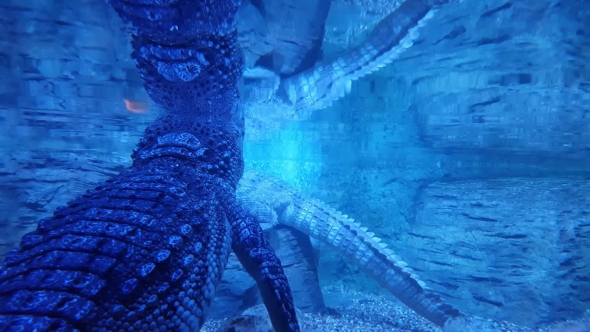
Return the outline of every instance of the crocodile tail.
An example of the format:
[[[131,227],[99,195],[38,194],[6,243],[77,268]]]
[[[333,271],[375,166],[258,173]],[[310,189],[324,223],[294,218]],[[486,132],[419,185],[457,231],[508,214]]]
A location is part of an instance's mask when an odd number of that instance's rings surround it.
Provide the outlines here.
[[[421,281],[411,268],[404,262],[375,235],[347,216],[319,201],[296,194],[294,194],[292,204],[287,207],[279,218],[280,222],[297,229],[313,237],[330,246],[338,252],[346,259],[353,261],[364,271],[410,308],[425,318],[437,325],[443,327],[445,323],[451,319],[464,316],[461,312],[449,304],[439,295],[425,288],[425,283]],[[282,185],[277,181],[275,185]]]
[[[364,271],[405,304],[420,315],[441,327],[448,320],[462,315],[459,311],[446,302],[437,294],[425,289],[425,285],[408,265],[403,261],[377,237],[365,227],[319,201],[310,199],[295,199],[293,203],[285,212],[291,218],[284,218],[287,224],[329,245],[342,254],[344,258],[352,260]]]
[[[297,113],[329,107],[335,101],[349,93],[351,89],[352,81],[356,80],[378,70],[391,62],[412,45],[419,35],[418,31],[435,14],[437,5],[423,0],[406,0],[395,10],[383,19],[373,30],[365,42],[347,54],[336,59],[329,63],[321,63],[297,75],[284,79],[281,83],[279,94],[289,100]]]

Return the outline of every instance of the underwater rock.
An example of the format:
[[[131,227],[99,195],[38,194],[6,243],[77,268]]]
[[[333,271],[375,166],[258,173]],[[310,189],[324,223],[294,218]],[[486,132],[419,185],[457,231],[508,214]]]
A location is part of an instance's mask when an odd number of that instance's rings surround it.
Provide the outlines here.
[[[492,0],[488,1],[466,1],[450,10],[442,10],[423,29],[419,47],[412,47],[396,61],[375,75],[389,78],[382,85],[389,95],[398,99],[409,98],[415,113],[414,118],[424,143],[433,148],[487,152],[491,150],[508,152],[527,153],[582,159],[587,158],[590,141],[589,121],[587,115],[590,80],[587,61],[590,51],[587,35],[590,12],[583,1],[560,2],[558,6],[554,1],[514,1]]]
[[[530,326],[552,321],[578,318],[590,304],[590,285],[587,278],[590,273],[590,256],[586,248],[590,247],[590,180],[577,178],[547,179],[514,178],[482,181],[475,180],[444,183],[438,182],[428,186],[418,195],[414,218],[410,220],[409,231],[400,235],[405,246],[400,246],[400,254],[413,264],[426,283],[462,310],[480,316],[506,320]]]

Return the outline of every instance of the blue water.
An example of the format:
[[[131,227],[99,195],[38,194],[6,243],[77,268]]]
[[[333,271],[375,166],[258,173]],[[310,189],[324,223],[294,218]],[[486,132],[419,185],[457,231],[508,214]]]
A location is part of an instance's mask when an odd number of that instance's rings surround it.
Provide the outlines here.
[[[308,111],[298,119],[284,118],[282,105],[256,101],[248,103],[244,152],[246,167],[279,178],[297,190],[359,221],[398,254],[432,290],[441,294],[449,303],[469,314],[530,327],[566,320],[587,320],[590,316],[590,45],[590,5],[585,1],[525,0],[509,2],[464,0],[441,8],[423,27],[413,45],[391,63],[351,83],[350,92],[329,107]],[[129,54],[128,29],[102,0],[87,0],[79,2],[22,0],[2,2],[0,11],[0,256],[15,247],[23,235],[35,229],[38,220],[48,216],[58,207],[131,165],[130,154],[147,126],[163,111],[147,97]],[[391,1],[332,1],[324,30],[314,31],[323,37],[322,51],[302,63],[303,67],[333,60],[352,52],[396,5]],[[241,38],[249,67],[262,66],[284,78],[294,74],[286,66],[292,42],[280,40],[279,28],[293,33],[310,27],[282,21],[265,23],[257,7],[246,3],[241,11]],[[317,270],[317,278],[304,282],[394,298],[360,268],[327,246],[313,240],[307,246],[314,261],[302,269]],[[251,304],[253,280],[236,269],[225,274],[241,285],[220,295],[229,306],[211,316],[228,318]],[[562,327],[554,331],[589,331],[588,327]],[[266,0],[269,9],[288,1]],[[271,234],[271,243],[280,248],[281,238]],[[275,53],[255,61],[257,51]],[[302,310],[312,312],[317,309],[311,304]],[[136,103],[128,109],[125,100]],[[257,31],[256,24],[267,24]],[[302,280],[289,281],[300,286]]]

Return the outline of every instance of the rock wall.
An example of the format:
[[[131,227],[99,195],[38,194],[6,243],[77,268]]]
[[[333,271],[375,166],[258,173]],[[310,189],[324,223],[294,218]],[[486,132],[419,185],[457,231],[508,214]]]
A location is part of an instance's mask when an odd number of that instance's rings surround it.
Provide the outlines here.
[[[465,1],[454,8],[450,6],[440,11],[426,28],[418,47],[413,47],[388,69],[415,97],[413,106],[422,141],[435,148],[536,153],[567,158],[587,158],[590,150],[589,92],[590,72],[586,61],[588,54],[588,8],[582,8],[582,1],[515,1],[494,0],[490,1]]]
[[[581,315],[590,305],[590,246],[590,180],[577,178],[547,179],[512,178],[481,181],[475,180],[433,183],[420,190],[414,206],[415,211],[407,232],[400,236],[404,246],[400,253],[414,268],[428,276],[427,284],[444,294],[446,298],[462,306],[465,299],[470,301],[470,310],[523,324],[540,323]]]
[[[130,51],[122,23],[103,1],[81,1],[75,4],[67,1],[4,1],[0,6],[0,73],[0,192],[7,212],[0,213],[0,230],[5,236],[0,237],[0,256],[10,249],[23,234],[34,229],[37,220],[50,215],[54,208],[81,193],[95,183],[115,174],[129,164],[129,155],[143,129],[156,115],[155,111],[144,114],[135,114],[127,111],[123,102],[127,92],[129,78],[135,75],[128,55]]]

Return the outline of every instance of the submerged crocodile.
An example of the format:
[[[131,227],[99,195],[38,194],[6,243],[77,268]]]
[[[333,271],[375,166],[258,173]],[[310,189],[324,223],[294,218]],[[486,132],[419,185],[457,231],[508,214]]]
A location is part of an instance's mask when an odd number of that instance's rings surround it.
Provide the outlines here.
[[[380,69],[391,62],[412,45],[419,36],[418,30],[426,24],[436,13],[436,5],[450,1],[423,1],[417,0],[395,1],[394,11],[381,20],[362,43],[345,54],[340,55],[331,61],[317,61],[323,35],[323,25],[329,10],[329,0],[320,0],[312,7],[311,14],[299,9],[309,7],[304,0],[291,5],[292,12],[283,7],[282,15],[291,14],[290,18],[278,23],[273,20],[273,25],[266,30],[250,33],[261,35],[242,39],[241,45],[246,48],[247,58],[249,53],[255,53],[250,58],[258,59],[256,63],[261,65],[246,70],[244,77],[257,82],[249,90],[251,96],[249,101],[255,103],[265,99],[272,104],[278,113],[278,117],[286,117],[298,119],[306,118],[311,111],[328,107],[335,101],[350,92],[352,82]],[[280,45],[270,45],[272,53],[260,56],[256,52],[256,47],[264,49],[268,42],[252,42],[257,39],[267,40],[266,34],[276,30],[282,32],[292,30],[287,22],[295,21],[307,29],[297,34],[291,34],[287,36],[302,41],[306,35],[315,42],[310,45],[303,42],[296,43],[294,51],[285,46],[281,50]],[[282,8],[274,5],[266,11],[274,14]],[[253,9],[242,9],[252,16]],[[257,1],[259,7],[263,6],[264,1]],[[288,26],[284,30],[281,24]],[[287,54],[296,54],[289,58]],[[281,60],[277,66],[277,57]],[[274,16],[282,17],[279,13]],[[264,109],[266,117],[268,111]]]
[[[427,288],[406,262],[402,260],[379,238],[359,223],[324,203],[303,194],[285,182],[260,172],[248,170],[244,174],[237,187],[237,197],[243,207],[258,218],[268,229],[281,225],[303,233],[325,244],[337,252],[347,261],[355,264],[388,291],[415,312],[446,331],[457,331],[466,332],[473,331],[484,332],[490,330],[486,321],[463,313],[444,300],[441,296]],[[248,318],[231,320],[228,325],[246,323],[251,316],[245,316]],[[313,285],[308,285],[311,291],[315,291]]]
[[[275,329],[279,331],[299,331],[290,289],[281,265],[256,219],[241,207],[235,196],[236,186],[243,173],[242,143],[244,132],[244,121],[238,97],[237,82],[242,73],[242,61],[234,19],[240,1],[233,0],[109,0],[112,6],[122,18],[133,23],[133,57],[148,94],[166,113],[148,126],[132,155],[133,164],[130,168],[56,210],[53,216],[40,221],[36,230],[24,236],[19,246],[8,254],[0,270],[0,331],[195,331],[200,329],[231,250],[257,282]]]
[[[374,279],[384,288],[417,313],[440,327],[444,327],[446,322],[463,314],[446,302],[437,294],[424,288],[424,284],[407,264],[403,261],[383,242],[359,223],[319,201],[303,195],[282,181],[254,171],[247,171],[239,182],[237,196],[242,205],[261,220],[267,220],[269,224],[290,226],[326,244],[342,255],[345,260],[353,262]]]

